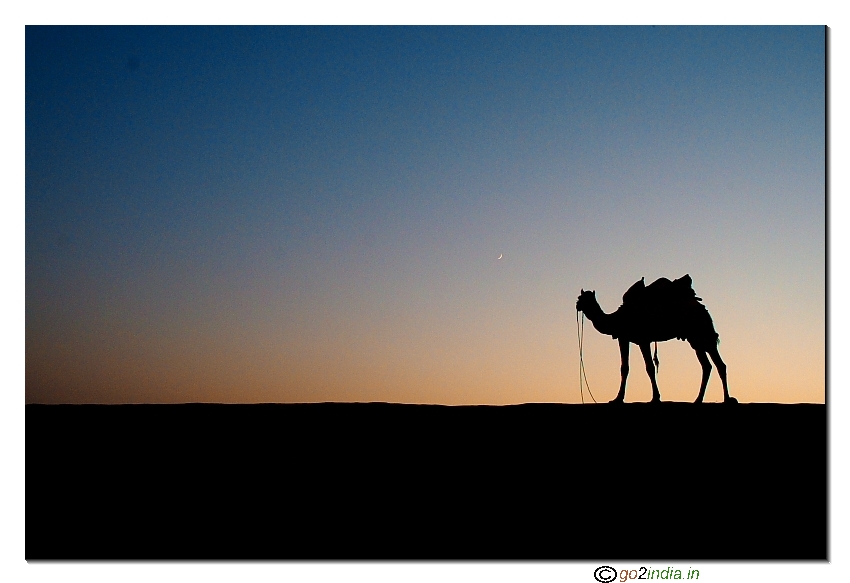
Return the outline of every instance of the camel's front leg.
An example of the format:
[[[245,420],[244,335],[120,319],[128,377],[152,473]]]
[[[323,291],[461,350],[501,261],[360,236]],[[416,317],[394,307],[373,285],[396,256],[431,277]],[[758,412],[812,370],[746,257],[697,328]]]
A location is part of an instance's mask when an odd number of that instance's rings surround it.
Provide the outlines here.
[[[651,382],[653,394],[652,401],[650,402],[661,402],[660,393],[656,382],[655,367],[652,359],[652,355],[649,342],[645,344],[640,344],[639,346],[645,362],[646,370],[649,376]]]
[[[617,397],[610,403],[620,403],[624,402],[626,382],[629,370],[629,342],[621,338],[619,340],[619,344],[621,360],[621,365],[620,369],[621,373],[621,382],[619,391]]]

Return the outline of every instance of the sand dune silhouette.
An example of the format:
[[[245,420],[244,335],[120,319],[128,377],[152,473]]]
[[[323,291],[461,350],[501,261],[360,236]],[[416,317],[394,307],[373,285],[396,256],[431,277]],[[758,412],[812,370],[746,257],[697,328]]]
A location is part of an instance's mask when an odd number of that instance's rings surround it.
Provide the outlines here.
[[[26,405],[26,559],[701,559],[824,559],[826,555],[826,409],[825,405],[685,404],[450,406],[373,403],[328,403],[283,405]]]

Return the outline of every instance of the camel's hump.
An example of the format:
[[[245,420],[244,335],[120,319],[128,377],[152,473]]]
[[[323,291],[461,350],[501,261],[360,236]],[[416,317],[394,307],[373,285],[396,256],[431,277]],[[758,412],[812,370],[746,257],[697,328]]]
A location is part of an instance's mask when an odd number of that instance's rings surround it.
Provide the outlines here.
[[[646,287],[643,277],[630,287],[623,295],[623,305],[630,305],[648,302],[656,303],[689,300],[702,300],[697,298],[692,286],[692,279],[688,273],[683,276],[673,281],[666,278],[659,278]]]

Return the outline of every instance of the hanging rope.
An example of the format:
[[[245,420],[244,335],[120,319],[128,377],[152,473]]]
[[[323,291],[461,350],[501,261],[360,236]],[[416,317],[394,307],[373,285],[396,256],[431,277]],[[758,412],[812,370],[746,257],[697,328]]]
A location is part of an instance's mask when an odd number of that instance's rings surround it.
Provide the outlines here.
[[[583,363],[582,350],[582,328],[579,324],[579,313],[577,309],[576,313],[577,325],[577,332],[580,361],[579,375],[580,387],[581,401],[584,405],[583,391],[582,370],[583,372],[582,361]]]
[[[657,342],[655,342],[654,365],[655,363],[656,373],[660,370],[660,364],[658,359],[657,346]]]
[[[589,393],[594,403],[598,403],[593,396],[588,383],[585,368],[583,362],[583,338],[584,316],[582,312],[581,323],[579,326],[579,313],[578,309],[576,313],[577,319],[577,328],[579,349],[580,361],[579,378],[580,376],[580,389],[582,404],[584,404],[583,391],[584,384],[586,385]]]

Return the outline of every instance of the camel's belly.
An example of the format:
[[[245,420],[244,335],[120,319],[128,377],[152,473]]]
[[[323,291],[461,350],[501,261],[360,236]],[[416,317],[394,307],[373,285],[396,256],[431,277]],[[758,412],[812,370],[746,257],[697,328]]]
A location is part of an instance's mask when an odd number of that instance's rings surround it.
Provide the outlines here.
[[[704,307],[698,304],[699,309],[686,309],[674,311],[649,310],[642,312],[626,312],[618,324],[617,337],[639,345],[676,339],[687,340],[692,346],[697,345],[707,347],[716,343],[717,336],[710,317]]]
[[[662,342],[670,340],[677,339],[675,335],[664,334],[666,335],[646,335],[642,336],[620,337],[630,342],[638,345],[656,342]],[[680,340],[687,340],[683,338],[678,338]]]
[[[660,325],[654,322],[647,322],[640,326],[641,332],[630,332],[623,335],[621,337],[635,344],[644,344],[654,342],[661,342],[679,338],[683,340],[683,332],[680,327]]]

